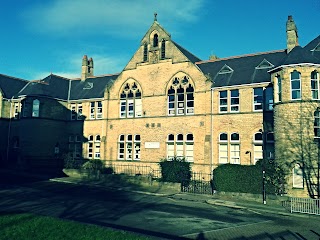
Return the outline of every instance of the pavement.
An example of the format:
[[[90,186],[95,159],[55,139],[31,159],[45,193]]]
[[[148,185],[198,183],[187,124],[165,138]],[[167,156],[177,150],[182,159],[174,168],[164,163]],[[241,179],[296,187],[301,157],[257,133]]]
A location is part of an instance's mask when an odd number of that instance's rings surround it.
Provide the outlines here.
[[[223,206],[236,209],[246,209],[260,214],[264,214],[266,213],[283,215],[287,216],[291,216],[295,215],[301,217],[310,215],[306,215],[294,213],[290,213],[290,208],[288,208],[288,197],[280,197],[276,199],[267,199],[267,203],[263,204],[259,198],[252,198],[244,196],[233,195],[217,192],[211,195],[205,194],[181,193],[179,187],[170,185],[163,185],[145,184],[142,187],[135,184],[127,184],[124,186],[117,184],[116,185],[110,181],[101,180],[97,180],[75,177],[64,177],[60,178],[51,178],[50,181],[60,182],[93,186],[101,188],[109,188],[125,191],[129,191],[147,194],[151,195],[162,196],[178,200],[207,203],[206,204]]]

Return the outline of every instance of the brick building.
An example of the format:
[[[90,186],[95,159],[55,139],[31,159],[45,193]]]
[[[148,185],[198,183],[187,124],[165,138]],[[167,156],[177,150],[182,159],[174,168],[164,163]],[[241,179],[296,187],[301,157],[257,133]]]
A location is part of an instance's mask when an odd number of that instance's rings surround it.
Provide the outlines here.
[[[114,75],[94,76],[94,63],[92,58],[83,57],[81,77],[77,79],[69,79],[52,74],[42,80],[34,81],[26,81],[0,74],[0,101],[1,159],[3,164],[26,163],[26,159],[41,158],[52,158],[58,155],[67,154],[73,158],[101,159],[106,160],[106,164],[127,164],[141,166],[147,165],[154,169],[158,169],[158,164],[161,159],[177,156],[192,162],[192,169],[196,172],[209,173],[220,164],[254,164],[262,158],[277,162],[291,157],[289,143],[298,142],[302,133],[313,141],[320,136],[319,93],[320,47],[320,35],[304,47],[299,46],[297,29],[291,15],[287,22],[287,49],[219,59],[201,60],[172,40],[171,35],[155,20],[140,42],[139,48],[121,72]],[[293,178],[290,183],[295,188],[305,188],[299,177],[300,166],[298,160],[292,159]],[[301,126],[301,119],[309,119],[308,133],[292,126]],[[313,147],[312,153],[318,149]]]

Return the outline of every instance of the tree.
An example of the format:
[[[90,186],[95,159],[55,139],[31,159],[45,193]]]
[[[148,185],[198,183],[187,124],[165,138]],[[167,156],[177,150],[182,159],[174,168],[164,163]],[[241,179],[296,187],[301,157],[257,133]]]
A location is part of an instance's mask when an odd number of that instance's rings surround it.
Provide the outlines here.
[[[319,114],[319,103],[312,101],[298,101],[300,102],[293,103],[286,106],[279,106],[275,108],[275,130],[276,152],[276,162],[285,172],[287,176],[293,176],[293,171],[298,168],[301,170],[301,177],[303,177],[306,188],[310,197],[314,198],[319,195],[319,166],[320,142],[318,141],[320,136],[320,119],[317,114]]]

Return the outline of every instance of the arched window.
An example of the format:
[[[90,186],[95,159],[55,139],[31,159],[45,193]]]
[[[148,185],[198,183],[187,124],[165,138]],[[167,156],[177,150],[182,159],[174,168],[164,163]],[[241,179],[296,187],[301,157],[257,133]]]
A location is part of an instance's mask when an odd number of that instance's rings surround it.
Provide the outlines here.
[[[164,39],[161,41],[161,59],[165,59],[166,55],[165,52],[166,54],[166,43]]]
[[[88,158],[91,159],[93,158],[93,144],[94,140],[93,135],[89,135],[88,138]]]
[[[240,164],[240,137],[238,133],[232,133],[230,139],[230,163],[233,164]]]
[[[34,99],[36,100],[33,100],[32,113],[32,117],[39,117],[40,105],[40,101],[38,99]]]
[[[312,99],[320,99],[319,96],[319,78],[318,73],[317,71],[313,71],[312,73],[311,71],[311,91]]]
[[[258,132],[254,134],[253,144],[254,152],[254,164],[256,164],[259,160],[263,159],[263,136],[261,132]]]
[[[291,98],[292,100],[296,100],[301,99],[301,73],[295,70],[290,74],[291,90]]]
[[[143,50],[143,62],[146,62],[148,59],[148,47],[147,43],[144,43]]]
[[[219,138],[219,164],[224,164],[228,163],[228,134],[226,133],[220,133]]]
[[[131,134],[127,135],[123,135],[123,134],[119,136],[118,145],[118,159],[123,160],[140,160],[141,139],[140,135],[133,135]]]
[[[168,101],[167,99],[168,105],[168,115],[172,116],[175,115],[187,115],[194,114],[194,88],[189,79],[187,76],[185,76],[181,78],[176,77],[172,80],[170,88],[168,90]]]
[[[153,41],[153,47],[158,47],[158,34],[154,34]]]
[[[299,164],[295,164],[294,168],[292,169],[293,179],[293,186],[291,187],[296,188],[304,188],[304,183],[303,172]]]
[[[126,118],[141,117],[142,115],[142,106],[141,91],[136,82],[131,82],[133,83],[127,83],[123,88],[123,90],[120,95],[120,117],[122,118]]]
[[[194,150],[194,138],[193,134],[190,133],[185,135],[181,134],[173,135],[175,134],[169,134],[167,137],[167,160],[171,160],[176,157],[177,158],[184,158],[187,160],[185,161],[193,162],[194,160],[193,154]]]
[[[96,159],[100,159],[100,152],[101,140],[100,135],[96,135],[95,137],[94,148],[95,149],[94,152],[95,152],[94,154],[94,158]]]

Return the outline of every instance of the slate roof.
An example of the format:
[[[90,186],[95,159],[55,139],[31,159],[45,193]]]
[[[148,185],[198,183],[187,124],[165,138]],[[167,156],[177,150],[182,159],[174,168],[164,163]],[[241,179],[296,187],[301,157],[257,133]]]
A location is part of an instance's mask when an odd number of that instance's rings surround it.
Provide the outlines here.
[[[200,61],[201,61],[201,59],[195,56],[195,55],[188,51],[178,44],[176,42],[172,41],[172,42],[186,57],[193,63]]]
[[[119,74],[114,74],[116,75],[109,75],[94,77],[87,78],[85,81],[77,80],[71,80],[71,83],[70,100],[88,99],[95,98],[103,98],[104,96],[104,92],[106,87],[110,84],[117,78]]]
[[[270,74],[267,72],[274,67],[280,65],[283,60],[286,56],[286,52],[284,49],[279,51],[267,52],[228,58],[219,59],[199,62],[196,62],[196,64],[201,70],[205,74],[210,77],[213,82],[212,87],[219,87],[237,85],[250,84],[255,83],[266,82],[270,81]],[[272,64],[269,68],[256,68],[265,60]],[[228,73],[222,74],[218,72],[226,66],[227,66],[233,70]]]
[[[282,66],[295,64],[306,63],[320,64],[320,35],[304,47],[297,46],[291,50],[287,55],[287,50],[281,50],[277,51],[253,54],[213,60],[197,62],[195,63],[201,70],[205,74],[213,80],[212,87],[219,87],[239,85],[266,82],[270,81],[270,72],[277,69]],[[256,68],[264,59],[273,65],[271,68]],[[221,74],[221,69],[227,69],[229,68],[233,70],[228,73]]]
[[[46,96],[54,98],[64,100],[68,100],[69,79],[65,78],[52,74],[41,80],[31,81],[28,84],[24,89],[17,94],[17,96],[21,96],[25,95],[32,96]]]
[[[0,74],[0,90],[5,98],[9,99],[11,98],[25,86],[28,82],[27,80],[20,79]]]

